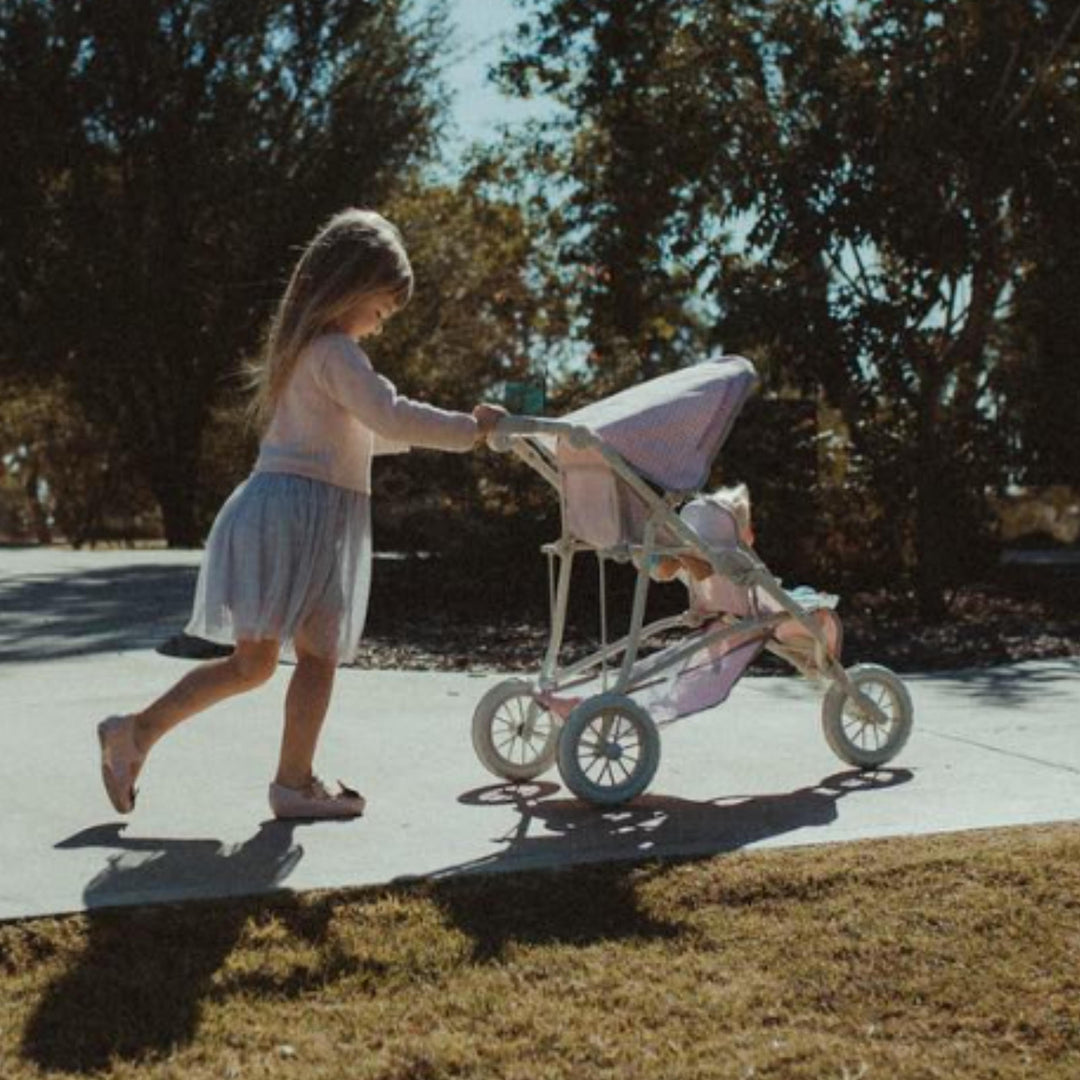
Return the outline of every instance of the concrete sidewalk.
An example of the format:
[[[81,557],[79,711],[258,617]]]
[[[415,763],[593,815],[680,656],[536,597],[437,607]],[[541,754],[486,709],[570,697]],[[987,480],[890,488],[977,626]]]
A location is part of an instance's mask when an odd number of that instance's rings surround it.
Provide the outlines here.
[[[370,801],[367,815],[357,822],[290,825],[270,821],[265,796],[278,748],[281,702],[290,670],[283,667],[265,688],[223,705],[177,730],[156,749],[141,778],[139,807],[128,820],[114,816],[101,789],[94,724],[107,713],[135,708],[160,692],[194,662],[161,657],[152,648],[182,627],[198,553],[79,553],[0,550],[0,712],[6,743],[0,767],[5,813],[0,836],[0,919],[147,902],[382,883],[420,876],[565,865],[583,861],[703,853],[1080,818],[1080,659],[908,678],[916,712],[915,733],[893,768],[865,778],[833,758],[820,732],[820,695],[796,678],[746,678],[722,707],[663,728],[661,767],[645,798],[606,814],[580,804],[559,786],[558,771],[522,788],[501,784],[483,770],[472,752],[469,730],[473,706],[501,676],[342,670],[320,751],[319,770],[360,787]]]

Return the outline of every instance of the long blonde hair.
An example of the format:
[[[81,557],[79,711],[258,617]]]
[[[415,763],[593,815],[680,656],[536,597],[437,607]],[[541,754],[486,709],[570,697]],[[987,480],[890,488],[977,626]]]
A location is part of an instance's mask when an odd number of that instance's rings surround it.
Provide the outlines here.
[[[413,289],[413,272],[398,229],[375,211],[352,208],[337,213],[322,227],[300,256],[272,321],[259,364],[253,370],[254,397],[250,409],[257,428],[264,431],[305,347],[321,334],[338,326],[365,296],[388,292],[393,294],[398,310],[410,300]]]

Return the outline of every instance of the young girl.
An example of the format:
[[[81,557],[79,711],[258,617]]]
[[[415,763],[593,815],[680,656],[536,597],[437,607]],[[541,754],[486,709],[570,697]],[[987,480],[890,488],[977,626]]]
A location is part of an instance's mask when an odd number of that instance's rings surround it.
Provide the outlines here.
[[[212,527],[199,574],[189,634],[236,646],[228,658],[201,664],[142,712],[106,718],[98,726],[104,785],[115,810],[126,814],[135,807],[135,782],[151,748],[169,729],[226,697],[257,687],[270,678],[283,651],[296,659],[285,700],[284,730],[277,773],[269,789],[270,808],[278,818],[355,817],[364,811],[364,798],[343,784],[333,793],[313,774],[313,760],[338,664],[353,657],[365,620],[371,562],[369,499],[372,455],[415,446],[465,452],[487,435],[504,411],[481,403],[469,414],[447,411],[403,397],[377,372],[357,342],[380,332],[384,322],[410,300],[413,287],[412,270],[397,229],[375,212],[351,209],[336,215],[316,236],[299,259],[273,321],[258,378],[255,409],[263,434],[253,473],[227,500]]]

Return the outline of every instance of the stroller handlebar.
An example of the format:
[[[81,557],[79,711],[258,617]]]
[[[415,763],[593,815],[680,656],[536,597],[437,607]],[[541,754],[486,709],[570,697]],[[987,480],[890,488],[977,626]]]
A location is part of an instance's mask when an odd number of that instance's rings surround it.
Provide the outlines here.
[[[489,447],[498,452],[507,452],[514,438],[532,436],[544,436],[565,438],[576,449],[584,449],[596,442],[596,436],[587,428],[557,420],[525,416],[509,415],[500,419],[488,438]]]

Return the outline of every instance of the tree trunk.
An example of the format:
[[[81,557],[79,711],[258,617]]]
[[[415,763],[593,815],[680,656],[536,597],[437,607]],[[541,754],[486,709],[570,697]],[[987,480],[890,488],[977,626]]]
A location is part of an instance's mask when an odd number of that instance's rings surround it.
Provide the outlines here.
[[[942,470],[949,466],[942,459],[942,447],[938,429],[941,374],[932,361],[926,365],[922,381],[917,432],[915,490],[915,587],[918,612],[921,618],[931,621],[939,621],[945,616],[946,554],[944,545],[949,542],[949,527],[948,485]]]
[[[942,528],[943,519],[948,512],[935,475],[920,478],[916,491],[916,547],[915,585],[917,609],[921,618],[933,622],[940,622],[947,612],[944,596],[947,583],[944,571],[945,555],[943,544],[947,542],[947,531]]]
[[[160,463],[151,480],[151,490],[161,509],[166,543],[169,548],[197,548],[202,546],[203,536],[197,513],[198,475],[194,456],[184,454],[183,459]]]
[[[43,545],[50,545],[53,539],[47,512],[41,501],[39,489],[40,485],[40,474],[36,468],[32,468],[24,488],[30,512],[31,522],[37,542]]]

